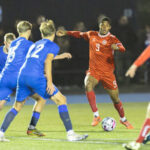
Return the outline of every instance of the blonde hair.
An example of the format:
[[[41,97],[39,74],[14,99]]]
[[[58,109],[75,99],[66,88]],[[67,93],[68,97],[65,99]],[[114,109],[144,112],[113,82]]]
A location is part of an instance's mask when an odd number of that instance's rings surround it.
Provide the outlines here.
[[[55,31],[55,26],[53,21],[52,20],[48,20],[43,22],[42,22],[39,29],[40,29],[41,34],[45,37],[50,36],[55,33],[56,29]]]
[[[32,30],[32,24],[28,21],[20,21],[17,25],[17,31],[18,33],[22,33],[28,31],[28,30]]]
[[[16,39],[16,38],[15,34],[11,33],[6,33],[4,36],[4,41],[12,40],[10,41],[12,41]]]

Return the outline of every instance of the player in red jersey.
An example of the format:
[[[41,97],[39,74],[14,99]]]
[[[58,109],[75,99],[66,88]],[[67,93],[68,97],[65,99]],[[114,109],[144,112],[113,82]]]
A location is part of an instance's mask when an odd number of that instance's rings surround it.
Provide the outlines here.
[[[124,53],[125,49],[119,40],[113,35],[109,32],[111,28],[111,22],[109,18],[105,17],[101,20],[101,21],[99,25],[99,32],[95,31],[84,32],[74,31],[70,31],[58,30],[57,32],[57,36],[61,36],[68,35],[72,36],[76,38],[83,38],[89,41],[89,68],[86,75],[85,80],[85,85],[86,95],[88,99],[89,103],[94,114],[94,118],[92,124],[92,126],[96,126],[101,120],[100,116],[99,115],[98,109],[96,105],[96,99],[94,91],[95,86],[100,82],[101,82],[103,86],[106,90],[110,96],[114,104],[114,106],[118,112],[120,116],[120,122],[125,125],[128,129],[133,129],[132,125],[128,122],[125,116],[123,107],[118,95],[119,95],[118,88],[116,80],[114,73],[114,51],[120,51]]]
[[[127,149],[134,150],[136,148],[138,150],[140,148],[141,144],[141,143],[145,143],[144,144],[148,142],[149,140],[150,142],[150,135],[146,135],[148,134],[149,131],[150,133],[150,102],[148,105],[147,111],[146,118],[141,130],[139,135],[137,139],[136,140],[136,141],[128,143],[129,144],[124,144],[124,147]],[[134,77],[137,69],[139,67],[143,64],[144,64],[145,61],[150,58],[150,46],[148,46],[136,60],[127,71],[126,74],[126,76],[128,76],[132,78]]]

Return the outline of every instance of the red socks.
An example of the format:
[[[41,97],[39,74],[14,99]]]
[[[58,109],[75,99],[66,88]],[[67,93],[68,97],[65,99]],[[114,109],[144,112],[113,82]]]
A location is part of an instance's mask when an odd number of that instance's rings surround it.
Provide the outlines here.
[[[91,92],[86,92],[86,95],[88,99],[90,105],[93,112],[96,112],[98,110],[96,104],[96,99],[94,91],[89,91]]]
[[[141,143],[142,143],[145,137],[148,133],[150,130],[150,118],[147,118],[144,123],[140,132],[138,139],[137,138],[136,142]]]
[[[121,118],[122,118],[126,115],[124,115],[124,111],[121,100],[118,104],[114,104],[114,106],[118,112]]]

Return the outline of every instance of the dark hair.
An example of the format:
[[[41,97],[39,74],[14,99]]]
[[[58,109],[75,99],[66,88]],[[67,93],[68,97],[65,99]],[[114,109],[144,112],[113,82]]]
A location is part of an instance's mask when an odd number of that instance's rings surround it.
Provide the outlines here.
[[[100,23],[104,22],[105,21],[109,22],[110,26],[111,24],[111,19],[108,17],[102,17],[100,21]]]

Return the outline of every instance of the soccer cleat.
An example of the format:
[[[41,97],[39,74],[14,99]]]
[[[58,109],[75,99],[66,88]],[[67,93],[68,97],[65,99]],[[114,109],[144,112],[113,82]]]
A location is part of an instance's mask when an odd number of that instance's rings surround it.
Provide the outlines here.
[[[4,132],[0,131],[0,142],[9,142],[11,140],[6,139],[4,135]]]
[[[78,134],[73,131],[69,132],[67,134],[67,140],[70,141],[80,141],[85,139],[89,136],[87,134],[83,135]]]
[[[37,137],[45,136],[45,135],[35,128],[36,129],[28,129],[27,131],[27,135],[32,136],[39,136]]]
[[[102,119],[101,120],[100,116],[96,117],[94,117],[93,122],[92,121],[91,125],[94,126],[98,125],[101,121]]]
[[[148,134],[145,138],[143,142],[143,144],[146,144],[149,140],[150,142],[150,134]]]
[[[127,150],[139,150],[141,146],[141,144],[134,141],[132,142],[131,142],[127,144],[123,144],[123,147]]]
[[[120,120],[120,123],[124,125],[124,127],[125,125],[127,129],[133,129],[133,127],[127,120],[123,122],[123,121]]]

